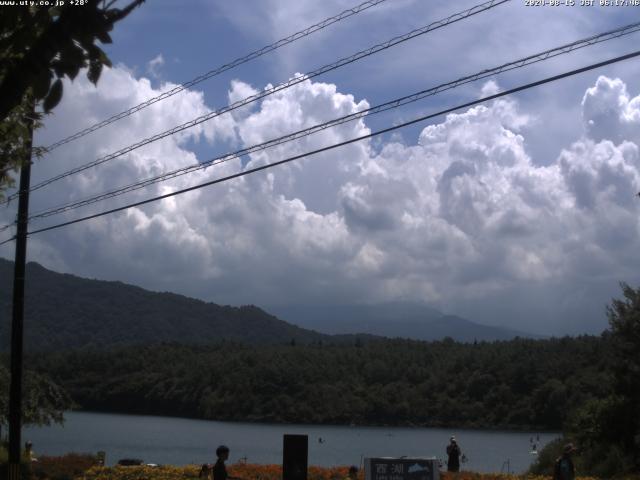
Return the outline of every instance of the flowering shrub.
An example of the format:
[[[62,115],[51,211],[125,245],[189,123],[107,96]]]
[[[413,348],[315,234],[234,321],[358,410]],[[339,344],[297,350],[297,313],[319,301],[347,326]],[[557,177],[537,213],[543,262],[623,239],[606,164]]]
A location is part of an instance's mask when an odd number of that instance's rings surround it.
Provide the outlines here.
[[[163,466],[154,467],[146,466],[116,466],[112,467],[93,467],[80,476],[76,477],[76,480],[174,480],[197,479],[200,471],[200,466],[187,466],[183,467]]]
[[[157,467],[139,466],[124,467],[120,466],[112,467],[93,467],[74,480],[179,480],[198,479],[200,465],[182,467],[164,466]],[[232,476],[236,476],[246,480],[282,480],[282,467],[277,465],[235,464],[228,466],[228,473]],[[524,476],[501,474],[486,474],[471,472],[460,472],[455,478],[453,474],[442,472],[440,479],[446,480],[552,480],[549,476]],[[344,480],[348,473],[348,466],[324,467],[310,466],[308,470],[308,480]],[[596,480],[595,478],[585,477],[579,477],[575,480]],[[364,480],[363,472],[359,471],[358,480]],[[623,480],[640,480],[640,478],[626,478]]]
[[[59,480],[72,480],[93,466],[98,464],[97,456],[88,454],[69,453],[63,456],[38,456],[38,462],[31,462],[31,472],[32,478],[38,479]]]
[[[281,480],[282,476],[282,469],[281,465],[266,465],[244,464],[236,464],[229,467],[229,471],[230,475],[239,477],[248,480]],[[344,480],[348,475],[349,466],[324,467],[314,466],[308,467],[308,480]],[[364,480],[364,473],[359,471],[358,480]]]

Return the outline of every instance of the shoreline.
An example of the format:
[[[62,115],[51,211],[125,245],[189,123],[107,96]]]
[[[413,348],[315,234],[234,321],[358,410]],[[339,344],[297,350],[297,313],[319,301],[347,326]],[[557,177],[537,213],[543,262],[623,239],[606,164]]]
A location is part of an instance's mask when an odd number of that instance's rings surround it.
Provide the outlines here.
[[[562,431],[531,426],[517,427],[495,426],[475,426],[430,424],[400,423],[395,424],[355,423],[324,423],[302,422],[291,422],[267,420],[243,419],[215,419],[192,416],[183,416],[166,414],[131,412],[127,412],[116,410],[104,410],[77,409],[64,412],[93,414],[139,416],[213,422],[228,424],[244,424],[274,426],[295,426],[355,428],[395,428],[418,429],[449,430],[459,430],[479,432],[512,433],[533,433],[561,435]]]
[[[231,462],[246,457],[248,462],[259,464],[279,463],[282,459],[283,434],[308,435],[309,463],[322,466],[358,464],[362,455],[369,457],[444,457],[446,445],[451,435],[456,435],[469,460],[465,467],[480,472],[499,471],[505,461],[510,460],[511,470],[521,472],[527,470],[534,459],[530,453],[530,438],[540,434],[539,448],[556,438],[557,434],[533,432],[504,432],[493,430],[475,430],[408,427],[311,425],[222,422],[174,417],[163,417],[75,411],[67,413],[65,425],[28,429],[24,434],[25,438],[33,442],[36,453],[42,455],[61,455],[67,452],[106,451],[108,465],[114,465],[121,458],[141,458],[146,463],[181,465],[209,463],[215,460],[215,447],[224,444],[231,448]]]

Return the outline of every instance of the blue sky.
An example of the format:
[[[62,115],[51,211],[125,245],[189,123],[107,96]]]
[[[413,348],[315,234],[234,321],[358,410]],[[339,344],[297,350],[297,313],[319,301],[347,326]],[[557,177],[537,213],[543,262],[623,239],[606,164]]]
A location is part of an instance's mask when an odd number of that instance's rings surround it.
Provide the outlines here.
[[[410,41],[317,78],[321,81],[333,83],[359,100],[365,98],[372,105],[426,88],[636,21],[639,17],[637,7],[526,7],[523,0],[514,1]],[[156,0],[143,6],[113,32],[114,43],[106,49],[112,59],[157,82],[166,81],[181,83],[356,5],[357,1],[298,2],[251,0],[236,2]],[[439,1],[389,0],[302,40],[198,85],[196,89],[204,92],[207,105],[220,107],[226,105],[230,79],[239,79],[257,88],[284,82],[295,72],[306,73],[396,36],[465,10],[481,3],[476,1],[443,2]],[[505,88],[631,50],[637,34],[501,76],[499,82]],[[637,67],[625,64],[519,95],[518,99],[526,105],[578,109],[582,93],[600,73],[615,76],[628,71],[637,72]],[[469,99],[477,94],[478,85],[470,85],[392,114],[391,123]],[[579,133],[579,125],[560,118],[553,129],[566,135]],[[162,55],[163,63],[157,69],[158,79],[149,74],[149,61]],[[552,151],[540,150],[539,161],[558,152]],[[371,120],[373,125],[386,126],[390,119]],[[530,146],[539,151],[544,141],[536,141]],[[541,97],[553,98],[542,102]]]
[[[53,269],[96,278],[126,281],[151,289],[172,291],[224,304],[329,304],[419,301],[474,320],[542,334],[597,333],[607,326],[603,307],[619,292],[618,282],[640,283],[640,202],[632,196],[640,189],[640,60],[631,60],[444,117],[283,167],[124,213],[31,237],[29,257]],[[524,0],[513,1],[305,82],[269,98],[33,194],[32,211],[63,203],[259,142],[638,20],[639,7],[526,6]],[[37,135],[36,143],[49,143],[352,6],[354,1],[245,0],[240,2],[149,0],[114,29],[112,45],[105,46],[115,68],[105,71],[96,90],[83,77],[66,86],[64,100]],[[34,166],[34,182],[89,161],[285,80],[476,5],[470,1],[390,0],[203,83],[116,124],[57,150]],[[201,171],[101,205],[34,223],[39,227],[180,188],[347,139],[502,90],[632,51],[639,41],[637,33],[435,96],[407,107],[359,121],[246,159]],[[10,258],[14,249],[4,246],[0,255]]]

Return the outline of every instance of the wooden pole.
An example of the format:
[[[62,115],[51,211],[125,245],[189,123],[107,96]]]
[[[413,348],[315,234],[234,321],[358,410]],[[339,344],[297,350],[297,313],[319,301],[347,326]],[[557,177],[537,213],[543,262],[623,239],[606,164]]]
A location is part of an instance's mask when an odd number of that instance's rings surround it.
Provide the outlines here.
[[[11,374],[9,408],[9,480],[20,480],[22,408],[23,349],[24,299],[25,273],[27,238],[29,191],[30,187],[31,159],[31,154],[33,135],[33,108],[31,108],[32,115],[27,119],[29,132],[26,142],[26,153],[20,173],[19,195],[14,272],[12,322],[11,335]]]

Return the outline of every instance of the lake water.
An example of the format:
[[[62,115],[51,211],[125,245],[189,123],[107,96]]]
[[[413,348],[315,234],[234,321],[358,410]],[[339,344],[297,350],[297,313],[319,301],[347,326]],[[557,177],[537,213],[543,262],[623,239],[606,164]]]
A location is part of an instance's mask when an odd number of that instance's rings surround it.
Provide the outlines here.
[[[80,412],[68,412],[64,426],[56,425],[48,427],[25,427],[22,434],[23,440],[33,442],[35,454],[58,455],[70,452],[106,452],[106,464],[113,465],[121,458],[141,458],[147,463],[180,465],[210,463],[215,462],[215,448],[222,443],[230,447],[230,464],[244,458],[250,463],[273,464],[282,463],[283,434],[307,434],[309,438],[309,464],[325,466],[360,464],[362,457],[391,456],[445,457],[445,446],[453,433],[469,461],[462,468],[480,472],[507,472],[507,463],[510,471],[520,473],[526,470],[535,457],[530,452],[530,440],[539,434],[538,449],[559,435],[554,433],[492,431],[453,429],[265,424],[210,421],[165,417]]]

